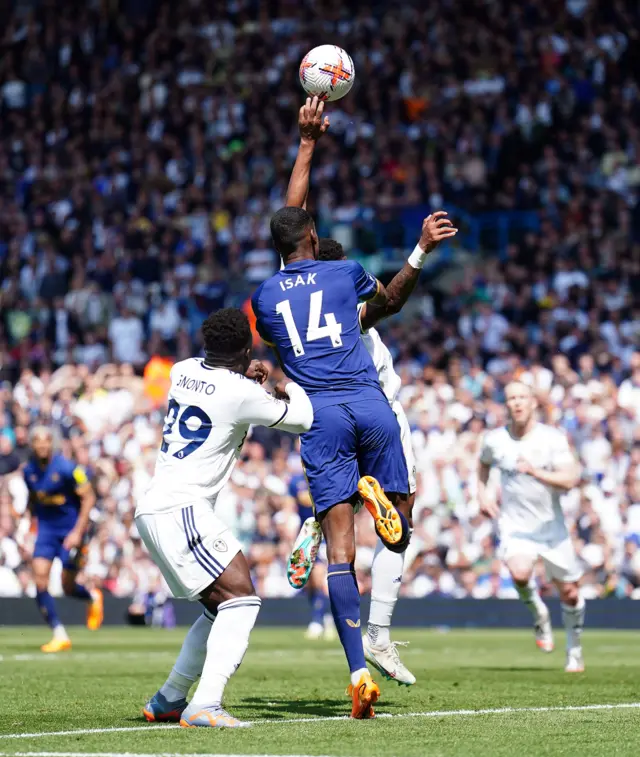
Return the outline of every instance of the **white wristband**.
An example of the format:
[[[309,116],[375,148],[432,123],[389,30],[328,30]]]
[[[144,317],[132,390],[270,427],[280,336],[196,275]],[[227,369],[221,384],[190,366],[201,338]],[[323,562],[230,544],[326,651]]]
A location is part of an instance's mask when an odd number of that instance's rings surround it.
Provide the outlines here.
[[[408,259],[409,265],[416,269],[421,269],[425,262],[427,257],[427,253],[417,244]]]

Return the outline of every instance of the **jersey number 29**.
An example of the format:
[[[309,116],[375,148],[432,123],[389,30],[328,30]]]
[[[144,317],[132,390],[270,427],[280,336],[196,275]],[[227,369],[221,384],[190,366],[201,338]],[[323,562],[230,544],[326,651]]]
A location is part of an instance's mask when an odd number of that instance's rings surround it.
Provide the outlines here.
[[[201,447],[207,439],[211,431],[212,426],[210,417],[200,408],[196,406],[188,406],[183,409],[175,399],[170,398],[163,431],[163,440],[161,446],[161,452],[167,452],[169,448],[169,442],[167,438],[172,432],[175,423],[178,422],[178,430],[181,437],[188,442],[185,446],[173,453],[173,457],[183,459]],[[197,428],[190,428],[187,423],[196,420],[200,422]]]
[[[329,337],[334,348],[342,346],[341,334],[343,326],[337,322],[334,313],[328,313],[324,314],[326,325],[320,327],[323,293],[321,289],[310,294],[309,315],[306,337],[306,341],[310,342]],[[276,304],[276,312],[283,317],[285,325],[295,356],[299,357],[305,354],[303,344],[293,316],[290,300],[284,300]]]

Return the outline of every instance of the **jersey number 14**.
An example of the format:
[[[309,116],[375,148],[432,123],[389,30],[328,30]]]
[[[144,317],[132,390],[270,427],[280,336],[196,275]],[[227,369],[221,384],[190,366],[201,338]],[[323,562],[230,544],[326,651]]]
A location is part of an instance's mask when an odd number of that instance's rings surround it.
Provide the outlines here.
[[[334,348],[342,346],[341,334],[343,326],[337,322],[334,313],[328,313],[324,314],[326,325],[320,326],[323,294],[321,289],[310,294],[309,315],[306,336],[306,342],[310,342],[325,338],[330,338]],[[276,312],[283,317],[285,325],[295,356],[299,357],[305,354],[304,347],[292,313],[290,300],[284,300],[276,304]]]

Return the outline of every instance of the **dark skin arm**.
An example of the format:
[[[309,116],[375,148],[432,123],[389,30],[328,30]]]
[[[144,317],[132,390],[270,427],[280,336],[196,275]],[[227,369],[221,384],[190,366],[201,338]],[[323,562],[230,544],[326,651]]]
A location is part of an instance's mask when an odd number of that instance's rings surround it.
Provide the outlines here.
[[[361,311],[360,318],[361,327],[364,332],[373,327],[381,320],[399,312],[407,301],[418,282],[422,268],[416,268],[407,262],[391,281],[386,289],[387,301],[383,306],[374,300],[367,302]],[[428,254],[434,250],[442,240],[455,236],[458,230],[454,228],[445,211],[437,211],[423,221],[421,237],[418,243],[421,249]]]
[[[312,158],[317,140],[329,129],[329,118],[323,115],[324,109],[324,102],[316,98],[307,98],[305,104],[300,108],[299,117],[300,145],[288,187],[285,202],[286,206],[300,207],[306,209],[306,203],[309,190],[309,183]]]

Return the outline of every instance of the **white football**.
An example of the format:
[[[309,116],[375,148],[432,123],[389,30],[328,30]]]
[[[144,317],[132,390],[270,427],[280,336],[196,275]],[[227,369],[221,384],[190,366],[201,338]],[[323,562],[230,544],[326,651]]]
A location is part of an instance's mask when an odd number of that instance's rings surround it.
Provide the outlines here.
[[[355,68],[352,60],[345,50],[333,45],[321,45],[307,53],[300,64],[299,77],[303,88],[311,96],[316,96],[321,100],[334,101],[344,97],[351,89],[355,80]]]

